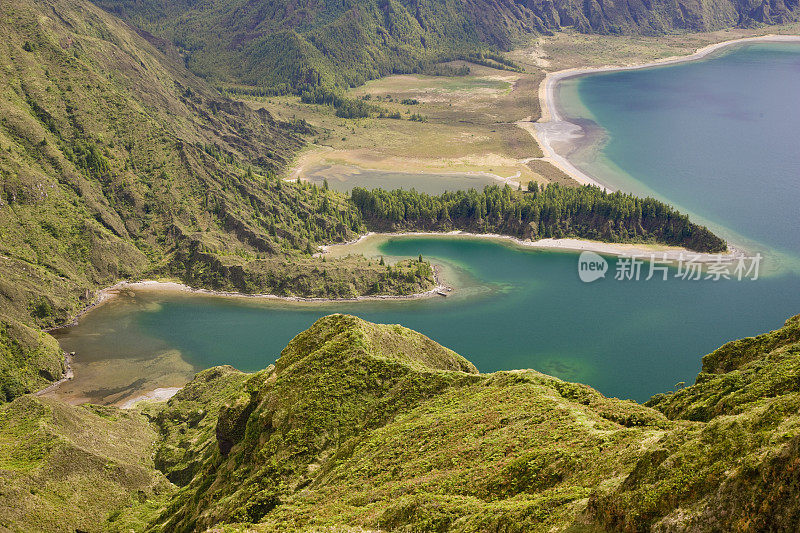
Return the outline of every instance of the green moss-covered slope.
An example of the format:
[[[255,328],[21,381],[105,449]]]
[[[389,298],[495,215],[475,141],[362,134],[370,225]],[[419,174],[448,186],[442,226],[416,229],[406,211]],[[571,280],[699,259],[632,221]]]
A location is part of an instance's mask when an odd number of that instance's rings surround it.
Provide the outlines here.
[[[57,343],[51,336],[24,325],[9,317],[0,315],[0,402],[8,401],[18,396],[44,387],[51,382],[62,378],[66,369],[64,356]]]
[[[179,46],[190,69],[215,82],[267,86],[278,91],[299,91],[313,86],[345,87],[394,73],[419,70],[433,61],[464,56],[487,48],[487,44],[508,48],[521,34],[534,31],[545,31],[541,20],[528,9],[510,0],[490,2],[484,0],[415,2],[391,0],[356,0],[314,2],[221,0],[199,4],[189,1],[100,1],[98,5],[146,30],[169,40]]]
[[[152,456],[154,433],[144,417],[135,412],[126,412],[111,408],[88,407],[74,407],[55,401],[25,396],[0,407],[0,529],[11,531],[96,532],[116,529],[109,520],[118,516],[119,509],[136,506],[145,512],[130,514],[125,526],[141,529],[148,515],[146,509],[151,505],[150,514],[160,496],[171,490],[164,476],[154,468]]]
[[[790,530],[797,518],[800,489],[796,481],[800,397],[796,316],[777,332],[731,344],[706,357],[706,362],[745,359],[762,373],[731,387],[727,373],[711,378],[701,373],[697,384],[676,393],[654,398],[647,406],[606,398],[587,386],[569,383],[529,370],[481,375],[461,358],[420,335],[396,326],[380,326],[337,314],[321,320],[290,343],[275,366],[247,378],[221,367],[190,385],[189,396],[211,395],[221,408],[212,408],[183,443],[199,442],[195,452],[182,452],[178,493],[150,527],[154,531],[192,531],[228,522],[230,530],[277,531],[336,527],[412,531],[573,531]],[[681,417],[689,404],[705,405],[711,391],[730,405],[699,420]],[[160,422],[161,449],[175,450],[179,433]],[[170,401],[164,413],[198,411],[180,395]],[[184,420],[188,415],[171,414],[164,419]]]
[[[656,396],[647,405],[607,398],[587,386],[567,382],[529,370],[480,374],[468,361],[422,335],[398,326],[372,324],[351,316],[335,315],[321,319],[290,342],[275,365],[250,375],[222,366],[204,371],[165,404],[151,404],[133,413],[112,408],[74,407],[26,396],[0,407],[0,526],[23,531],[436,531],[793,531],[800,517],[800,456],[799,315],[774,332],[729,344],[707,357],[697,383],[677,392]]]
[[[793,531],[800,522],[800,488],[797,475],[800,462],[800,316],[788,319],[783,328],[757,337],[731,342],[703,358],[703,368],[694,385],[673,393],[655,396],[647,404],[686,426],[683,430],[672,434],[658,442],[637,465],[634,471],[617,490],[594,498],[590,506],[605,525],[619,529],[640,530],[653,523],[656,530],[753,531]]]

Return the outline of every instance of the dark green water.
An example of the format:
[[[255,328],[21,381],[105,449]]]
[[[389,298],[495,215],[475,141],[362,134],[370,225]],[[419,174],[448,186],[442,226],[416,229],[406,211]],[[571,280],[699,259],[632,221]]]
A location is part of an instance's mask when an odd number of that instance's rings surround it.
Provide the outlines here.
[[[724,235],[733,233],[796,257],[800,256],[800,84],[800,43],[763,43],[730,48],[722,54],[703,60],[655,68],[598,74],[567,80],[559,94],[568,116],[577,117],[584,125],[599,126],[605,133],[605,142],[599,150],[585,150],[574,157],[575,164],[613,187],[642,194],[653,194],[668,202],[703,218]]]
[[[138,293],[135,298],[122,298],[87,316],[78,327],[69,329],[60,339],[64,348],[77,351],[79,358],[129,358],[168,349],[178,349],[197,369],[227,363],[244,370],[258,370],[273,362],[289,340],[320,317],[333,312],[351,313],[378,323],[399,323],[423,333],[466,356],[483,371],[529,368],[594,386],[607,395],[644,400],[654,393],[670,390],[677,381],[692,382],[700,367],[700,357],[727,341],[776,328],[791,314],[800,311],[796,296],[800,290],[800,278],[792,275],[750,281],[696,282],[679,280],[621,281],[606,278],[587,285],[578,280],[576,254],[523,250],[485,241],[433,238],[391,240],[380,249],[386,255],[415,256],[419,253],[459,268],[465,280],[461,296],[404,302],[366,302],[337,305],[291,305],[189,295]]]

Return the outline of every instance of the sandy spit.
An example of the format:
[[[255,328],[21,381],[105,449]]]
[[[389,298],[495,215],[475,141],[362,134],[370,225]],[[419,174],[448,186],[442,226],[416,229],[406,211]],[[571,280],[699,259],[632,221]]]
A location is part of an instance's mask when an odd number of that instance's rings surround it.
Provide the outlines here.
[[[720,49],[735,45],[756,42],[800,42],[800,35],[774,35],[769,35],[736,39],[713,44],[701,48],[690,55],[666,58],[642,64],[629,66],[609,66],[585,68],[574,68],[548,73],[539,86],[539,96],[542,112],[541,118],[535,123],[533,129],[525,128],[536,139],[545,155],[544,159],[549,161],[581,184],[592,185],[612,191],[609,187],[583,172],[554,150],[553,143],[571,143],[583,136],[581,127],[564,119],[559,111],[555,97],[555,90],[559,82],[569,78],[602,72],[633,70],[679,63],[701,59]]]
[[[133,409],[139,402],[146,401],[150,401],[163,402],[168,400],[174,396],[177,392],[181,390],[181,387],[167,387],[165,388],[157,388],[144,394],[135,397],[127,400],[119,406],[122,409]]]
[[[460,231],[450,232],[412,232],[378,233],[370,232],[353,241],[346,243],[322,246],[322,254],[328,253],[335,248],[351,246],[371,237],[413,237],[417,236],[434,237],[452,236],[457,237],[485,239],[510,242],[521,247],[547,250],[577,252],[590,251],[605,255],[630,257],[634,256],[646,260],[653,257],[657,260],[676,261],[691,258],[696,262],[711,263],[733,261],[744,256],[743,252],[729,247],[728,254],[718,254],[698,253],[682,247],[625,243],[613,243],[567,238],[560,239],[548,238],[532,241],[504,235],[491,233],[479,234]]]

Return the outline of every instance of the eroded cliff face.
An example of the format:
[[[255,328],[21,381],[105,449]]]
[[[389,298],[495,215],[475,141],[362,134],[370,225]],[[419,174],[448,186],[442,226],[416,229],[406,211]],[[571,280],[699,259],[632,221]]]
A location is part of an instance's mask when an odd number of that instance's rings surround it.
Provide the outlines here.
[[[655,35],[679,30],[708,31],[731,27],[749,27],[761,24],[778,24],[797,20],[798,6],[796,2],[757,0],[735,0],[659,1],[651,2],[636,0],[623,3],[603,0],[591,0],[587,2],[579,2],[572,0],[530,0],[520,2],[543,20],[547,28],[554,29],[573,27],[584,33],[636,33]]]

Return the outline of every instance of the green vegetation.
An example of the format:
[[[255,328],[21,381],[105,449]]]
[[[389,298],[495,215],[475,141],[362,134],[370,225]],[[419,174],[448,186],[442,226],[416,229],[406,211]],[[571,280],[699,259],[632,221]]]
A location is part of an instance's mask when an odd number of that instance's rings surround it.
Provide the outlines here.
[[[377,170],[438,173],[447,172],[489,172],[506,177],[515,176],[524,183],[532,179],[546,182],[550,173],[542,171],[542,166],[554,170],[548,163],[537,160],[531,161],[539,164],[536,169],[520,160],[543,155],[532,135],[514,122],[530,115],[539,116],[536,88],[542,77],[542,73],[519,73],[472,65],[469,74],[457,78],[420,75],[397,75],[372,81],[343,93],[347,97],[379,105],[385,112],[385,119],[378,113],[368,118],[341,121],[333,107],[303,103],[295,96],[271,97],[247,102],[254,107],[262,107],[283,120],[301,119],[313,125],[318,133],[313,136],[314,145],[295,164],[294,170],[302,176],[313,176],[315,168],[338,164]],[[443,65],[454,69],[467,66],[462,60]],[[422,122],[409,120],[412,113],[424,118]]]
[[[497,53],[485,52],[476,52],[464,56],[460,59],[476,64],[481,65],[500,70],[507,70],[515,72],[523,72],[524,68],[511,60],[508,59]]]
[[[489,47],[509,48],[525,34],[543,30],[540,19],[528,10],[512,3],[490,4],[471,2],[461,5],[439,0],[422,5],[401,1],[376,0],[335,2],[325,1],[300,9],[288,2],[265,3],[230,0],[215,1],[203,6],[191,2],[119,1],[98,0],[97,4],[152,33],[170,40],[180,48],[190,69],[216,82],[245,84],[251,86],[268,86],[280,92],[297,94],[317,86],[345,88],[360,85],[366,81],[396,73],[436,71],[438,62],[467,57],[504,68],[509,66],[488,59]]]
[[[318,244],[350,240],[364,229],[359,215],[343,196],[312,186],[283,182],[277,174],[304,142],[300,136],[314,131],[302,121],[277,122],[271,115],[225,98],[115,18],[83,0],[59,0],[47,5],[27,0],[13,0],[2,4],[0,22],[4,36],[0,78],[5,89],[0,95],[0,288],[0,313],[29,326],[50,327],[62,323],[90,302],[96,290],[122,279],[166,276],[206,287],[312,296],[355,296],[379,289],[393,294],[429,289],[434,283],[432,275],[425,278],[417,265],[398,264],[390,271],[359,258],[326,265],[311,257]],[[8,343],[27,343],[20,339],[3,343],[13,353],[2,364],[4,395],[8,398],[61,374],[44,360]]]
[[[50,336],[26,326],[13,319],[0,315],[0,402],[8,401],[22,394],[35,391],[62,377],[64,373],[64,356],[55,340]]]
[[[56,401],[24,396],[0,407],[0,476],[3,486],[0,496],[0,528],[11,531],[69,532],[78,531],[119,531],[142,530],[153,511],[161,505],[161,498],[172,490],[168,481],[153,467],[152,444],[156,434],[141,414],[96,406],[74,407]],[[122,508],[131,509],[124,520],[120,517]]]
[[[273,92],[298,93],[316,86],[346,88],[395,73],[437,73],[439,62],[460,59],[497,68],[516,70],[519,66],[498,53],[524,41],[531,34],[545,35],[569,27],[583,33],[651,35],[673,33],[677,30],[702,31],[796,21],[800,15],[796,3],[783,3],[757,8],[743,0],[709,0],[691,5],[677,4],[662,0],[650,3],[638,1],[609,5],[573,0],[534,3],[503,0],[498,2],[435,0],[423,3],[400,0],[325,1],[299,6],[287,0],[272,1],[213,0],[209,2],[145,0],[94,0],[99,5],[142,28],[179,46],[189,68],[214,82],[272,88]]]
[[[316,87],[302,92],[301,97],[301,101],[305,103],[329,105],[336,109],[336,116],[342,118],[364,118],[384,113],[380,107],[362,100],[347,98],[337,92],[319,87]]]
[[[796,467],[800,459],[800,390],[800,314],[772,333],[729,343],[706,357],[695,385],[653,397],[646,405],[606,398],[588,386],[565,382],[531,370],[479,374],[467,360],[418,333],[396,325],[375,325],[345,314],[322,318],[290,342],[274,365],[250,375],[222,366],[203,371],[165,404],[145,404],[141,411],[71,405],[25,396],[0,407],[0,475],[5,487],[0,497],[0,526],[13,530],[60,531],[194,531],[214,527],[229,531],[349,529],[424,531],[648,531],[664,527],[680,530],[792,530],[800,509]]]
[[[224,366],[201,372],[168,403],[130,411],[88,405],[76,407],[26,394],[64,375],[64,360],[53,338],[35,328],[58,325],[92,300],[95,291],[120,279],[165,276],[209,288],[317,297],[415,293],[434,286],[433,269],[422,257],[390,265],[357,257],[326,260],[313,257],[318,244],[350,240],[366,229],[492,231],[525,238],[566,237],[675,244],[701,251],[723,251],[725,242],[656,200],[587,188],[533,187],[526,193],[498,187],[432,197],[413,192],[355,190],[350,200],[323,188],[280,180],[281,172],[316,129],[300,116],[277,120],[268,112],[228,99],[186,69],[185,65],[235,94],[270,95],[292,92],[334,108],[337,118],[379,118],[384,109],[343,89],[397,71],[464,76],[488,66],[515,77],[509,90],[531,93],[538,80],[492,49],[507,49],[523,35],[568,25],[585,32],[652,32],[787,20],[796,16],[796,4],[752,10],[739,2],[693,6],[575,3],[529,6],[516,3],[368,1],[323,2],[311,6],[231,0],[159,2],[147,1],[97,2],[181,47],[132,28],[84,0],[7,0],[0,5],[0,83],[0,476],[0,529],[27,531],[191,531],[210,527],[257,531],[352,528],[417,531],[531,531],[621,529],[789,530],[798,524],[800,493],[795,475],[800,461],[800,315],[776,332],[728,344],[706,357],[695,385],[652,398],[645,406],[604,397],[590,388],[529,371],[481,374],[464,358],[413,331],[339,315],[323,318],[290,342],[275,365],[251,375]],[[425,121],[452,119],[463,112],[430,105],[421,93],[381,99],[387,117],[402,116],[400,105],[420,107],[404,125],[417,144]],[[497,124],[497,139],[519,129],[481,111],[481,124]],[[530,156],[530,146],[514,139],[513,155]],[[477,80],[437,80],[474,89]],[[460,58],[482,66],[439,63]],[[520,97],[519,108],[537,109]]]
[[[64,322],[92,300],[95,290],[125,278],[166,277],[204,288],[308,297],[353,297],[365,294],[409,294],[431,289],[435,282],[430,265],[409,261],[387,267],[355,256],[326,262],[313,256],[320,244],[347,241],[366,230],[360,211],[350,200],[324,188],[281,180],[280,174],[314,128],[300,116],[279,121],[267,112],[227,99],[187,71],[169,48],[165,54],[113,16],[81,0],[57,0],[49,6],[27,0],[4,2],[0,24],[6,37],[0,61],[6,90],[0,96],[0,168],[4,175],[0,191],[0,313],[28,326],[51,327]],[[4,398],[9,398],[60,376],[52,357],[30,356],[15,346],[3,369]],[[354,116],[383,111],[373,103],[314,87],[303,98],[336,106],[338,115]],[[405,123],[422,124],[429,117],[417,111]],[[483,55],[501,64],[501,56]],[[400,116],[400,108],[392,108],[390,116]],[[370,213],[371,225],[379,225],[374,213]]]
[[[461,65],[456,67],[446,63],[438,63],[422,69],[422,74],[434,76],[444,76],[448,77],[465,76],[469,75],[471,71],[470,67],[467,65]]]
[[[419,334],[399,326],[371,324],[355,317],[335,315],[323,318],[290,342],[275,365],[249,375],[224,366],[203,371],[166,404],[148,404],[142,409],[155,433],[138,413],[92,407],[77,408],[26,397],[0,407],[0,474],[8,487],[0,497],[4,527],[60,532],[63,526],[87,530],[192,531],[213,527],[229,531],[349,529],[423,531],[648,531],[664,527],[680,530],[792,530],[800,501],[795,469],[800,459],[800,393],[796,385],[800,372],[800,315],[775,332],[728,344],[706,357],[696,384],[652,399],[646,405],[606,398],[586,385],[568,383],[531,370],[481,374],[465,359]]]
[[[651,242],[681,246],[700,252],[720,252],[726,250],[726,243],[705,228],[691,223],[688,218],[667,205],[652,198],[641,199],[621,192],[609,193],[596,187],[563,187],[553,183],[542,189],[532,182],[527,193],[512,191],[510,187],[488,186],[480,193],[473,190],[447,193],[437,197],[414,191],[397,190],[393,191],[353,189],[351,197],[369,227],[381,231],[425,230],[430,231],[463,230],[482,233],[498,233],[529,239],[569,237],[618,242]]]
[[[151,526],[152,530],[189,530],[227,522],[232,530],[268,531],[339,526],[424,531],[528,530],[533,531],[617,529],[643,532],[663,523],[682,528],[731,530],[745,522],[747,530],[790,529],[800,494],[789,467],[800,459],[797,436],[799,392],[787,384],[798,379],[798,316],[774,333],[728,345],[705,359],[741,361],[740,347],[747,354],[743,368],[761,368],[747,380],[754,388],[747,401],[733,400],[740,391],[720,383],[709,386],[702,373],[696,385],[650,401],[658,410],[604,397],[587,386],[567,383],[529,370],[481,375],[462,359],[420,335],[396,326],[376,326],[352,317],[338,315],[322,319],[290,343],[276,365],[246,379],[226,369],[215,371],[217,385],[199,378],[188,391],[194,397],[210,394],[219,406],[221,389],[235,388],[219,410],[215,431],[217,447],[197,438],[193,480],[183,485],[171,504]],[[686,422],[666,406],[699,397],[711,389],[736,405],[703,422]],[[161,433],[165,447],[180,433],[173,430]],[[167,409],[178,409],[187,399],[177,396]],[[725,372],[717,380],[739,379]]]

